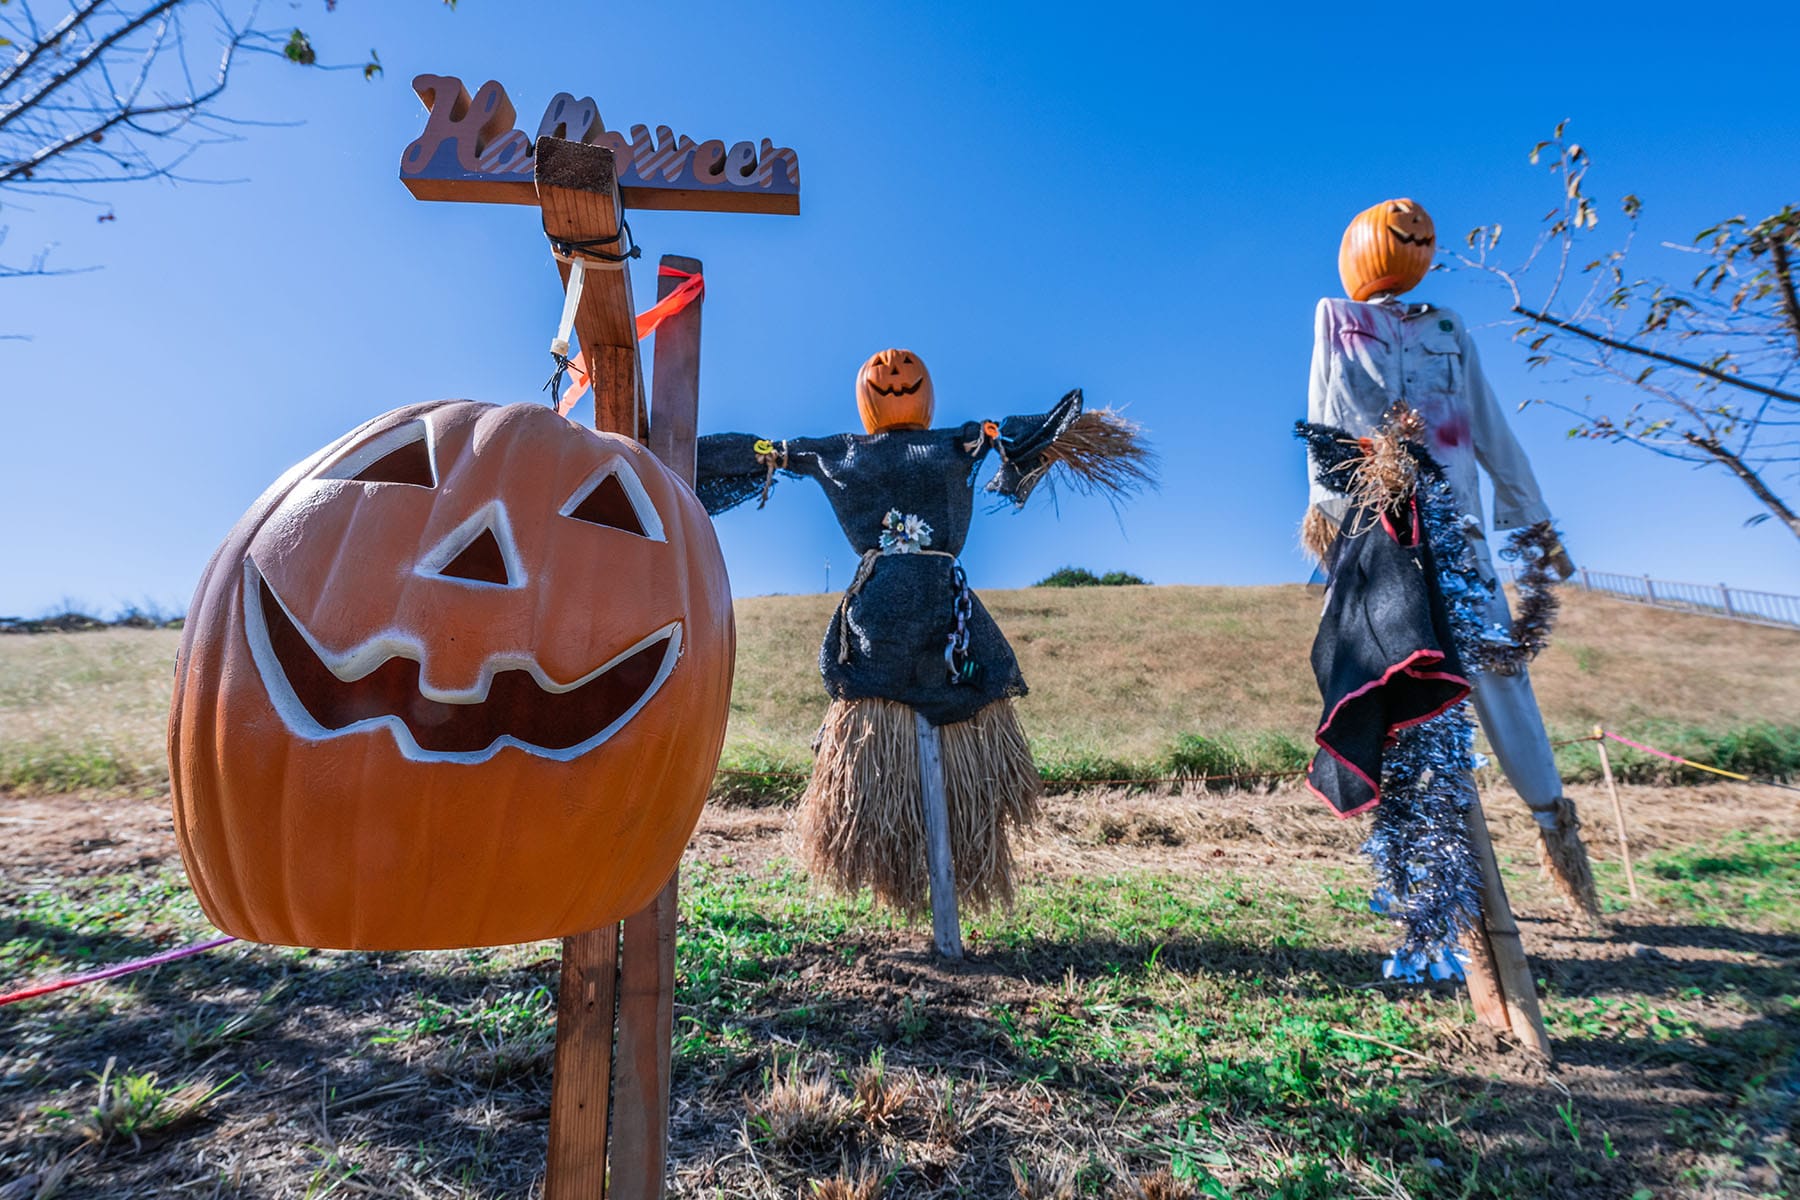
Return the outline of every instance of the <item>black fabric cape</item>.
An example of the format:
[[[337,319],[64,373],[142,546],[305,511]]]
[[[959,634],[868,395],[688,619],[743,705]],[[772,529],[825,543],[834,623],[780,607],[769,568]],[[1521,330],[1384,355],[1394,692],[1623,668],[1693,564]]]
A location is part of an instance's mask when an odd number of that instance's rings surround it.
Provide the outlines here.
[[[1307,774],[1308,786],[1344,818],[1378,804],[1383,753],[1399,730],[1431,719],[1464,699],[1471,688],[1455,646],[1433,559],[1421,533],[1415,498],[1402,513],[1376,516],[1357,508],[1348,513],[1327,559],[1328,593],[1311,659],[1325,707],[1314,739],[1320,747]]]
[[[820,649],[819,664],[826,691],[835,699],[877,698],[908,704],[937,726],[966,720],[995,700],[1026,695],[1027,688],[1010,645],[977,596],[969,595],[967,659],[976,666],[972,678],[953,683],[945,652],[955,627],[956,561],[964,546],[973,512],[977,471],[990,450],[1000,452],[1004,463],[987,489],[1010,500],[1038,464],[1038,456],[1081,412],[1081,393],[1072,391],[1047,414],[1009,417],[998,424],[998,441],[985,436],[981,422],[928,430],[836,435],[774,443],[785,452],[784,475],[814,479],[821,485],[848,540],[868,567],[859,585],[852,588],[833,615]],[[760,493],[769,480],[767,467],[756,460],[754,435],[726,433],[699,438],[696,489],[710,514],[720,513]],[[890,511],[921,518],[930,528],[929,554],[879,552],[884,519]],[[848,661],[839,661],[847,637]]]

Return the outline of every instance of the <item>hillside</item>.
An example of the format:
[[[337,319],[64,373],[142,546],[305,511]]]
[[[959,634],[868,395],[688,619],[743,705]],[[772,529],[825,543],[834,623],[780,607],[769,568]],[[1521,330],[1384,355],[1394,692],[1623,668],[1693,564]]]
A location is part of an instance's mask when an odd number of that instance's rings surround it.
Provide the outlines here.
[[[1093,751],[1124,760],[1154,757],[1183,734],[1245,738],[1278,733],[1304,745],[1319,711],[1307,657],[1321,599],[1316,593],[1295,585],[1268,587],[1143,587],[993,591],[982,595],[1019,654],[1032,694],[1022,702],[1023,716],[1041,757]],[[1566,736],[1586,732],[1597,720],[1626,731],[1683,728],[1727,730],[1758,722],[1800,724],[1800,633],[1652,609],[1583,593],[1568,593],[1554,643],[1533,669],[1550,727]],[[0,637],[0,783],[94,784],[161,778],[166,707],[178,632],[163,630],[110,630],[99,633]],[[836,596],[753,597],[738,602],[739,654],[730,739],[736,754],[751,748],[801,761],[825,704],[816,669],[817,648]]]

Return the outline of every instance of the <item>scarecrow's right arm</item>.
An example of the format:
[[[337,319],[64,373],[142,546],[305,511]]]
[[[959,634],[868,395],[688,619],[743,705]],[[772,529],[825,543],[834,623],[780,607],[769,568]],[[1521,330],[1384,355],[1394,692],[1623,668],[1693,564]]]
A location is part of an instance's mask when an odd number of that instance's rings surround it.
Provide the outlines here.
[[[1322,562],[1348,507],[1345,497],[1327,486],[1313,469],[1309,455],[1309,505],[1302,523],[1301,540],[1304,550]],[[1308,422],[1316,426],[1340,424],[1339,415],[1331,410],[1328,400],[1328,387],[1333,343],[1330,302],[1321,299],[1315,312],[1315,337],[1312,355],[1308,394]]]
[[[807,438],[776,441],[744,433],[721,433],[698,438],[695,490],[710,515],[718,515],[735,507],[754,496],[759,498],[759,509],[766,500],[778,471],[793,477],[821,477],[829,463],[842,456],[844,437]]]

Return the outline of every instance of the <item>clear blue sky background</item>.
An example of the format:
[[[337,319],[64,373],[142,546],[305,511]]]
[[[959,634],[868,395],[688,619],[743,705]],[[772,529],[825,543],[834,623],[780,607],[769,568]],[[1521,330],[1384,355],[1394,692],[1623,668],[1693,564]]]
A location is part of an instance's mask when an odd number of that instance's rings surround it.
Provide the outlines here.
[[[904,344],[932,367],[943,421],[1042,409],[1071,385],[1149,425],[1164,456],[1164,488],[1114,514],[1098,500],[980,518],[967,557],[978,586],[1022,586],[1062,563],[1133,570],[1161,583],[1260,583],[1306,578],[1293,533],[1304,502],[1303,458],[1287,429],[1304,410],[1312,306],[1337,288],[1334,250],[1349,215],[1390,194],[1423,200],[1448,235],[1497,219],[1522,234],[1556,197],[1524,152],[1564,116],[1596,160],[1591,186],[1608,201],[1631,189],[1646,199],[1646,240],[1683,240],[1718,217],[1800,199],[1800,119],[1789,78],[1691,30],[1692,10],[1570,5],[1537,20],[1454,4],[1420,9],[1407,25],[1363,7],[1032,4],[532,3],[347,0],[329,17],[320,3],[264,6],[275,21],[303,21],[326,58],[352,62],[374,45],[389,69],[377,84],[258,59],[241,72],[227,111],[242,118],[297,121],[206,152],[190,169],[237,184],[107,188],[117,219],[54,200],[0,211],[13,261],[50,242],[60,265],[102,265],[94,274],[0,283],[0,327],[32,336],[0,347],[0,613],[37,613],[68,597],[102,609],[144,599],[182,608],[207,555],[243,508],[286,466],[372,413],[426,397],[537,400],[561,297],[533,209],[415,202],[397,180],[397,160],[424,120],[407,81],[425,71],[505,81],[529,133],[554,91],[593,95],[610,126],[666,123],[697,138],[772,138],[801,154],[802,217],[640,213],[639,304],[653,295],[654,255],[677,251],[707,262],[702,423],[778,436],[853,428],[853,371],[873,349]],[[1800,547],[1772,522],[1746,530],[1755,503],[1732,482],[1620,448],[1565,441],[1566,419],[1535,407],[1514,418],[1578,560],[1597,568],[1800,592]],[[788,482],[763,512],[733,512],[720,525],[738,594],[814,590],[847,582],[852,559],[815,488]],[[1478,278],[1436,275],[1416,294],[1463,310],[1475,327],[1501,318],[1503,296]],[[1493,329],[1482,347],[1501,394],[1514,400],[1558,390]],[[1757,19],[1759,46],[1793,45],[1800,18],[1771,9]]]

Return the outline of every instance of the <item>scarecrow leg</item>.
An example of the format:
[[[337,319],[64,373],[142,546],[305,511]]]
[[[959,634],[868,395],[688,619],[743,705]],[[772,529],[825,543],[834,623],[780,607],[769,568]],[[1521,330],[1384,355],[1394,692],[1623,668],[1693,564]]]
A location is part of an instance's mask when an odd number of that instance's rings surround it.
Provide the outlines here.
[[[1480,866],[1483,882],[1483,930],[1472,931],[1471,941],[1483,941],[1491,952],[1491,976],[1484,986],[1497,989],[1505,1003],[1507,1024],[1515,1037],[1548,1060],[1553,1055],[1540,1009],[1532,972],[1500,874],[1491,839],[1479,799],[1471,797],[1466,818],[1470,845]],[[1483,1000],[1477,991],[1475,973],[1471,971],[1470,992],[1480,1014]],[[1471,956],[1479,962],[1482,956],[1478,951]],[[1484,1023],[1499,1024],[1483,1015]]]
[[[924,716],[915,712],[919,765],[920,788],[926,837],[926,847],[934,930],[934,941],[937,952],[946,959],[961,960],[964,956],[960,928],[955,876],[952,864],[949,825],[939,729]]]

